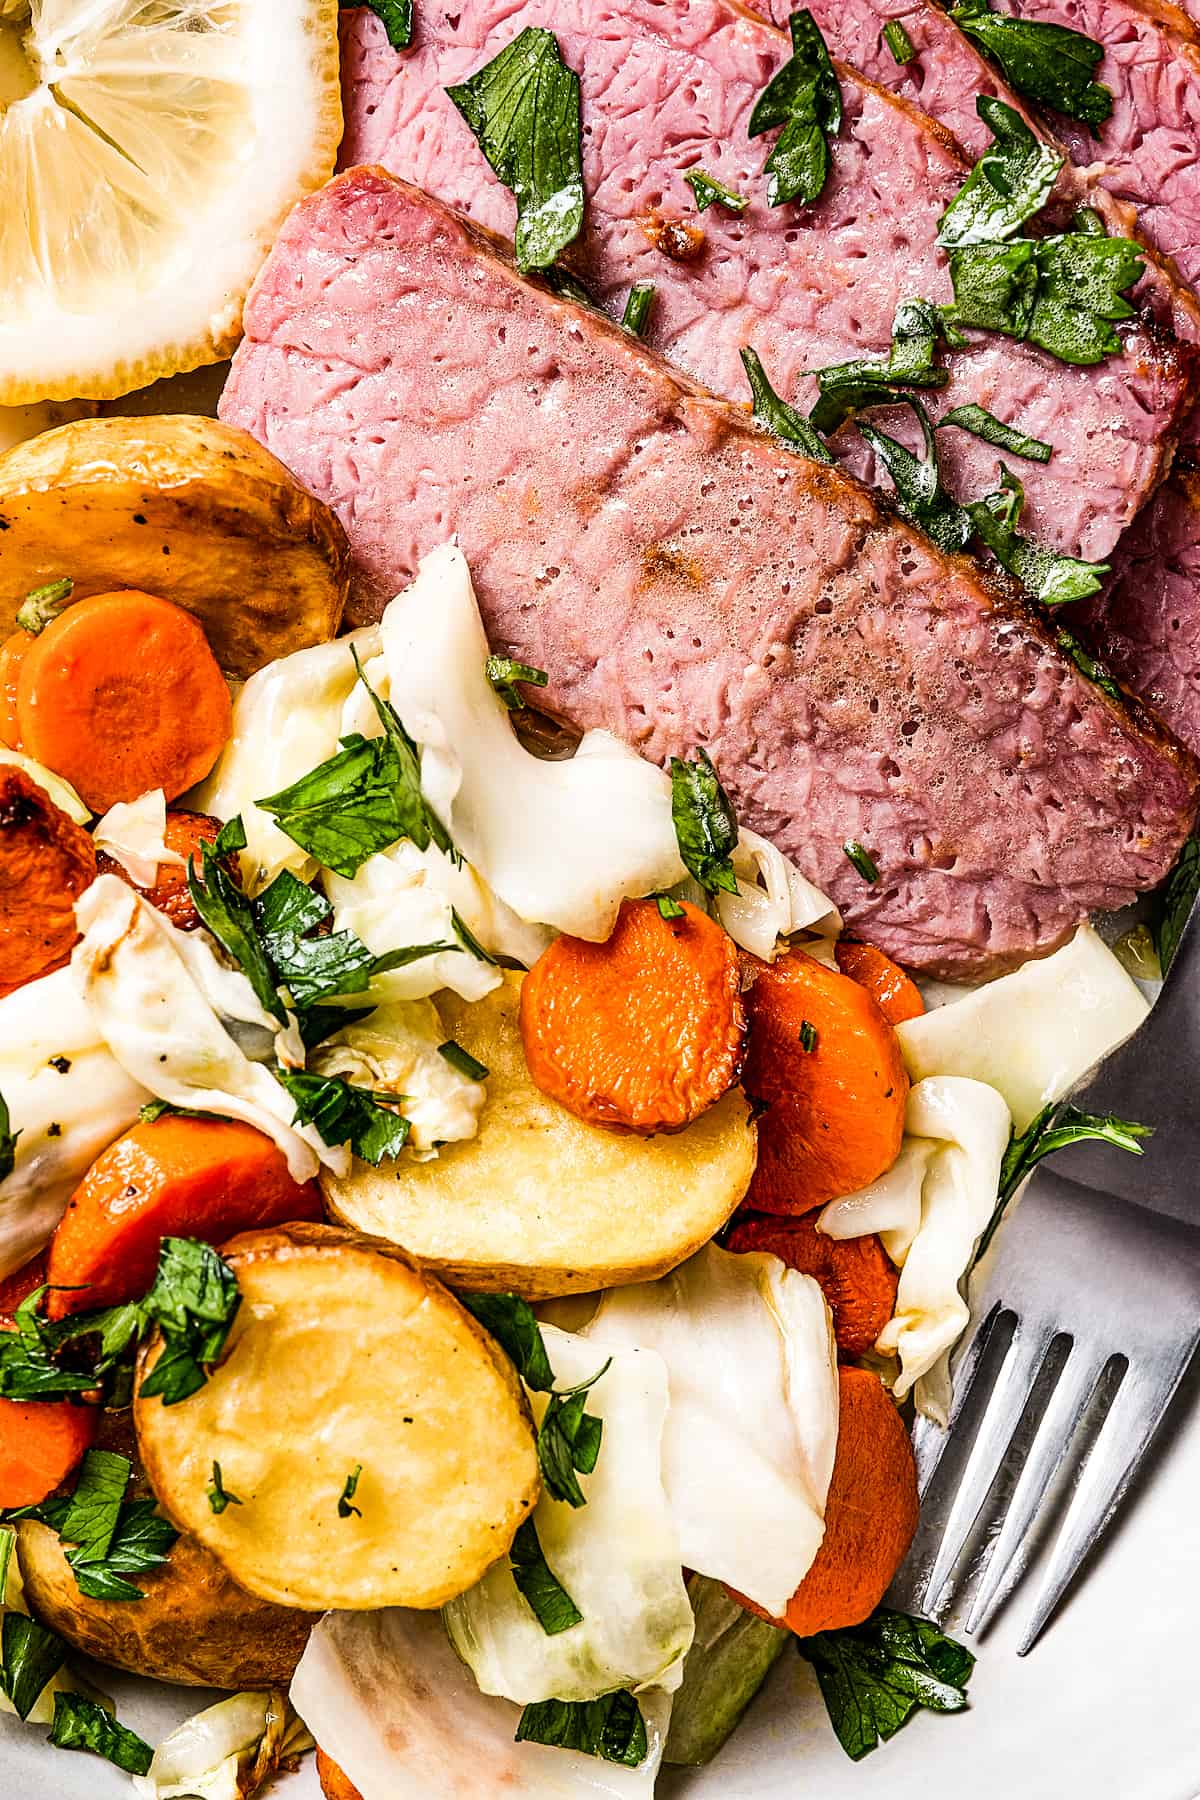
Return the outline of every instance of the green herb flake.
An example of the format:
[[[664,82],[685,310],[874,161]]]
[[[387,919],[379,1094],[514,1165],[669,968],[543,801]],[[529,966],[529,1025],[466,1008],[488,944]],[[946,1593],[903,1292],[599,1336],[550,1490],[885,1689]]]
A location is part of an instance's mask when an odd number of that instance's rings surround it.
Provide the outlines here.
[[[818,1031],[811,1021],[806,1019],[801,1022],[799,1030],[799,1040],[803,1053],[810,1054],[815,1051],[818,1040]]]
[[[397,51],[411,46],[414,21],[414,0],[343,0],[343,9],[363,9],[371,11],[380,21],[384,28],[389,45]]]
[[[1047,202],[1065,158],[1034,135],[1019,115],[1002,101],[981,95],[976,102],[978,112],[993,134],[994,144],[984,152],[940,221],[938,243],[944,248],[983,243],[997,243],[1016,236],[1025,222]]]
[[[452,908],[451,923],[460,948],[478,960],[492,966],[497,966],[497,960],[482,944],[471,931],[456,909]]]
[[[489,1070],[487,1066],[473,1056],[452,1038],[438,1046],[438,1053],[456,1072],[473,1081],[481,1082],[487,1079]]]
[[[555,1636],[582,1622],[583,1616],[546,1561],[532,1517],[527,1518],[518,1529],[510,1549],[510,1565],[515,1585],[530,1607],[546,1635]]]
[[[362,1471],[362,1464],[357,1464],[347,1477],[337,1503],[337,1510],[339,1518],[346,1519],[352,1515],[362,1517],[361,1509],[352,1503],[356,1494],[359,1481]]]
[[[219,1462],[214,1460],[212,1464],[212,1474],[210,1483],[206,1489],[206,1495],[211,1511],[214,1515],[220,1515],[231,1505],[240,1506],[244,1503],[238,1496],[224,1486]]]
[[[12,1172],[15,1165],[16,1146],[21,1134],[20,1130],[14,1132],[11,1128],[11,1120],[8,1106],[2,1094],[0,1094],[0,1181],[6,1179]]]
[[[204,1385],[207,1368],[219,1360],[242,1299],[233,1271],[212,1246],[190,1238],[164,1237],[155,1280],[143,1303],[145,1319],[160,1328],[164,1342],[161,1352],[139,1389],[142,1397],[160,1396],[164,1405],[178,1404]]]
[[[1002,450],[1035,462],[1048,463],[1054,453],[1051,445],[1002,422],[986,408],[973,403],[953,407],[939,420],[937,428],[957,427]]]
[[[660,916],[664,921],[670,922],[685,916],[685,910],[682,904],[668,893],[661,893],[653,896],[655,900]]]
[[[1036,254],[1039,279],[1027,337],[1058,358],[1080,366],[1093,366],[1121,350],[1121,340],[1112,323],[1133,318],[1136,309],[1124,296],[1140,279],[1144,267],[1140,245],[1130,239],[1073,232],[1038,240]]]
[[[221,827],[213,846],[215,853],[220,856],[234,855],[246,849],[248,840],[243,820],[239,815],[228,821]]]
[[[1113,102],[1112,91],[1092,78],[1105,53],[1103,45],[1086,35],[1053,22],[1023,18],[994,11],[985,0],[967,0],[950,11],[950,17],[971,40],[998,64],[1010,86],[1023,96],[1096,128],[1110,118]]]
[[[551,1392],[537,1437],[537,1455],[545,1489],[553,1498],[578,1509],[587,1503],[577,1478],[577,1473],[591,1474],[595,1469],[603,1434],[603,1420],[584,1411],[589,1390],[607,1373],[611,1357],[592,1377],[570,1389]]]
[[[631,1768],[638,1768],[649,1752],[646,1725],[637,1701],[631,1693],[620,1690],[586,1702],[550,1700],[525,1706],[514,1738],[516,1742],[528,1741],[575,1751]]]
[[[1073,634],[1064,629],[1059,629],[1056,634],[1056,640],[1059,646],[1072,660],[1083,675],[1111,698],[1125,705],[1125,697],[1120,687],[1098,660],[1090,654]]]
[[[753,418],[770,433],[790,448],[814,460],[832,465],[834,458],[812,425],[797,411],[779,398],[770,384],[757,353],[747,345],[740,350],[740,357],[749,381],[753,399]]]
[[[689,872],[707,893],[727,892],[736,895],[739,890],[731,859],[738,842],[739,830],[733,807],[704,748],[700,748],[693,763],[672,757],[670,767],[672,790],[672,817],[681,860]]]
[[[900,19],[888,20],[883,29],[882,37],[895,62],[900,66],[905,66],[915,58],[916,51],[911,39]]]
[[[498,55],[465,82],[445,90],[470,127],[495,174],[513,193],[518,207],[515,246],[517,266],[522,272],[547,268],[578,235],[584,218],[580,85],[578,75],[563,64],[554,34],[542,28],[528,26]]]
[[[824,40],[810,10],[792,12],[789,22],[793,53],[759,95],[747,126],[750,139],[777,127],[783,128],[765,163],[769,203],[773,206],[789,202],[809,205],[821,195],[830,171],[828,140],[841,129],[842,105],[840,86]]]
[[[1043,1108],[1021,1135],[1013,1132],[1002,1160],[996,1205],[976,1248],[974,1263],[978,1263],[988,1248],[1014,1194],[1039,1162],[1063,1148],[1082,1141],[1102,1141],[1136,1156],[1144,1154],[1141,1140],[1153,1135],[1153,1128],[1110,1115],[1099,1115],[1083,1111],[1064,1101],[1054,1101]]]
[[[519,692],[515,684],[523,683],[542,688],[547,687],[549,678],[547,672],[507,657],[489,655],[486,661],[485,668],[488,679],[508,710],[521,710],[526,704],[526,700]]]
[[[67,1647],[55,1633],[34,1619],[16,1611],[4,1613],[0,1637],[0,1686],[22,1722],[27,1719],[43,1690],[65,1664]]]
[[[856,1762],[893,1736],[920,1708],[946,1713],[960,1712],[967,1707],[966,1687],[975,1662],[972,1654],[928,1621],[880,1608],[864,1624],[797,1640],[799,1652],[812,1666],[833,1728],[846,1754]]]
[[[875,403],[907,404],[917,418],[924,443],[924,458],[917,457],[905,446],[860,418],[856,426],[892,478],[898,510],[923,530],[938,546],[949,553],[965,551],[974,530],[970,516],[950,495],[943,482],[933,429],[924,407],[914,397],[897,391],[880,396]]]
[[[732,190],[698,167],[685,172],[683,179],[693,193],[697,212],[704,213],[714,202],[726,210],[739,214],[745,211],[749,204],[749,198]]]
[[[80,1694],[56,1692],[54,1696],[54,1717],[48,1741],[59,1748],[92,1751],[131,1775],[146,1775],[154,1754],[151,1747],[134,1732],[122,1726],[98,1703]]]
[[[810,414],[809,423],[822,433],[835,432],[852,411],[890,401],[896,387],[941,388],[949,382],[949,371],[935,364],[937,345],[946,330],[940,309],[920,298],[903,300],[898,306],[893,321],[891,349],[886,357],[865,357],[817,370],[819,397]]]
[[[187,883],[192,902],[202,922],[246,976],[259,1003],[282,1025],[286,1025],[287,1015],[257,929],[252,906],[211,845],[201,843],[201,871],[198,875],[194,858],[188,869]]]
[[[627,296],[621,322],[623,328],[635,336],[640,337],[644,335],[656,293],[656,285],[650,282],[639,282],[632,285]]]
[[[325,1144],[334,1147],[347,1144],[355,1155],[374,1166],[399,1155],[409,1137],[411,1122],[395,1109],[403,1097],[390,1093],[373,1091],[355,1086],[338,1076],[276,1070],[276,1077],[297,1105],[293,1124],[313,1125]]]
[[[1197,894],[1200,890],[1200,839],[1194,837],[1187,840],[1169,874],[1155,896],[1154,936],[1163,975],[1169,971]]]
[[[537,1392],[549,1392],[553,1389],[554,1377],[538,1321],[528,1303],[512,1293],[458,1293],[458,1299],[489,1335],[495,1338],[509,1357],[526,1386]]]
[[[1004,568],[1013,574],[1032,595],[1048,607],[1084,598],[1099,591],[1109,570],[1108,564],[1094,564],[1059,553],[1017,533],[1016,528],[1024,503],[1024,486],[1014,472],[1001,465],[1000,487],[980,501],[970,503],[965,509],[979,537]]]
[[[877,884],[880,879],[880,871],[872,856],[862,844],[855,840],[847,840],[842,847],[845,855],[862,879],[871,884]]]

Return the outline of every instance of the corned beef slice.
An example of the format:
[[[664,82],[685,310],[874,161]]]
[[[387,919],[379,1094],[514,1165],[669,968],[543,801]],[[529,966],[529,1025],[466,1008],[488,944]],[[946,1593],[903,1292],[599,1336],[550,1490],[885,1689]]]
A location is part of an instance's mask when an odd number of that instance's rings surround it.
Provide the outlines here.
[[[1197,772],[1149,720],[1130,717],[1057,652],[1038,625],[966,560],[945,557],[844,473],[793,455],[749,424],[743,412],[692,387],[618,327],[517,277],[492,243],[430,197],[373,169],[349,173],[294,209],[259,278],[220,410],[253,433],[339,512],[377,602],[399,589],[424,551],[456,532],[471,564],[492,643],[550,672],[547,705],[582,726],[609,726],[657,761],[707,744],[747,824],[771,835],[837,898],[854,927],[905,961],[947,974],[986,971],[1054,946],[1090,908],[1115,906],[1164,876],[1193,818]],[[866,844],[883,872],[878,886],[866,884],[842,852],[847,838]]]
[[[567,260],[616,315],[633,280],[657,284],[648,337],[655,346],[706,387],[740,400],[749,394],[738,351],[753,343],[777,391],[808,409],[817,389],[807,370],[888,347],[896,304],[912,294],[940,302],[952,298],[946,258],[935,242],[939,220],[968,166],[950,137],[912,107],[841,68],[845,117],[825,192],[812,208],[767,205],[762,171],[770,139],[748,140],[746,128],[754,100],[789,49],[776,28],[719,0],[459,0],[423,6],[415,48],[398,56],[365,8],[343,13],[344,162],[380,162],[493,230],[511,235],[515,208],[443,88],[481,67],[529,23],[549,26],[582,82],[588,212],[584,236]],[[1022,464],[1028,502],[1023,529],[1070,554],[1102,559],[1156,484],[1172,451],[1188,387],[1173,340],[1135,321],[1125,335],[1126,354],[1080,369],[998,334],[979,334],[951,359],[952,384],[927,400],[934,412],[972,400],[1056,448],[1049,465]],[[939,438],[947,479],[960,498],[976,497],[996,484],[996,451],[959,430]],[[648,241],[642,222],[651,213],[696,221],[705,230],[705,252],[694,262],[675,263]],[[683,174],[697,164],[752,202],[740,217],[713,206],[699,219]],[[863,439],[848,425],[836,445],[855,472],[870,480],[874,470]],[[914,428],[906,409],[897,419],[876,411],[873,421],[903,438]]]

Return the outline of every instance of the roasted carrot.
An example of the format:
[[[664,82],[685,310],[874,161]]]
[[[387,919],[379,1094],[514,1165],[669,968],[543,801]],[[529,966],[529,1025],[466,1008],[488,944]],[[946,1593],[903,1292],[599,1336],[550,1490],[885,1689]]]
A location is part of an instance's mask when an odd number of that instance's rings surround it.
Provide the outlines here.
[[[188,889],[188,869],[194,859],[199,864],[201,843],[214,843],[221,829],[220,821],[206,814],[175,808],[167,813],[164,842],[168,848],[184,858],[184,866],[160,864],[153,887],[140,888],[120,863],[102,851],[97,855],[97,873],[114,873],[142,893],[146,900],[170,920],[180,930],[193,930],[201,923]]]
[[[169,602],[135,589],[94,595],[72,605],[42,631],[24,655],[17,683],[17,721],[23,749],[68,780],[94,812],[103,812],[116,801],[132,801],[149,790],[162,787],[169,801],[203,777],[212,767],[230,732],[231,704],[228,688],[196,618]]]
[[[266,1135],[241,1122],[166,1115],[155,1121],[138,1123],[108,1147],[93,1164],[73,1194],[52,1239],[49,1253],[47,1311],[52,1319],[141,1297],[153,1281],[163,1236],[196,1236],[215,1244],[240,1231],[298,1220],[322,1221],[325,1215],[315,1183],[296,1184],[289,1174],[284,1156]]]
[[[644,1134],[681,1129],[712,1105],[738,1077],[745,1026],[737,948],[723,930],[696,907],[686,904],[681,917],[664,920],[654,900],[625,901],[610,939],[599,945],[563,935],[546,950],[526,976],[521,993],[520,1022],[527,1064],[537,1087],[585,1122]]]
[[[873,945],[849,940],[840,940],[834,949],[839,970],[868,990],[891,1025],[895,1025],[923,1014],[925,1008],[919,989],[902,968]]]
[[[826,1504],[824,1540],[811,1567],[790,1602],[783,1619],[772,1621],[803,1637],[860,1623],[874,1611],[893,1579],[911,1543],[919,1519],[915,1460],[907,1431],[898,1410],[877,1376],[871,1371],[842,1366],[839,1370],[839,1431],[835,1462]],[[762,1617],[770,1616],[735,1592],[734,1597]]]
[[[74,914],[75,899],[95,878],[96,860],[90,835],[63,812],[37,783],[13,765],[0,765],[0,997],[64,963],[79,935]]]
[[[100,1407],[62,1402],[19,1402],[0,1399],[0,1508],[30,1506],[45,1500],[75,1469],[94,1439]]]
[[[746,995],[749,1027],[743,1083],[748,1095],[761,1104],[758,1164],[746,1200],[747,1210],[799,1215],[869,1184],[892,1165],[901,1147],[908,1082],[895,1033],[866,989],[795,949],[769,965],[747,956],[746,963],[755,978]]]
[[[23,630],[18,630],[9,636],[0,647],[0,741],[12,749],[20,749],[20,736],[17,712],[17,687],[20,671],[27,653],[36,640],[32,634]]]
[[[831,1311],[839,1351],[847,1357],[860,1357],[870,1350],[894,1311],[899,1274],[884,1250],[877,1234],[839,1241],[819,1231],[815,1217],[784,1218],[759,1215],[741,1219],[730,1234],[726,1246],[731,1252],[764,1251],[773,1254],[790,1267],[811,1275],[821,1287]]]
[[[322,1793],[326,1800],[363,1800],[360,1792],[350,1781],[338,1764],[317,1746],[316,1754],[316,1767]]]
[[[0,1282],[0,1320],[11,1316],[19,1305],[35,1290],[47,1281],[47,1259],[45,1251],[41,1251],[27,1263]]]

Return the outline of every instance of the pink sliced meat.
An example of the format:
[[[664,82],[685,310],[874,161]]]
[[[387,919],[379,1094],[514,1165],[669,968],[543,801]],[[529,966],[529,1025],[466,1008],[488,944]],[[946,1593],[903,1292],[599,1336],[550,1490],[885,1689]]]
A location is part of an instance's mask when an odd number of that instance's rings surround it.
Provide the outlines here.
[[[381,163],[495,230],[511,234],[515,209],[444,90],[495,56],[526,24],[549,27],[582,83],[588,213],[584,238],[571,254],[572,265],[609,311],[618,314],[631,282],[652,280],[657,290],[648,338],[677,365],[715,391],[742,400],[748,393],[738,351],[753,344],[778,392],[806,410],[816,395],[812,369],[859,354],[887,350],[897,303],[914,294],[942,303],[952,298],[946,258],[935,242],[940,218],[968,169],[951,137],[912,107],[841,67],[845,121],[833,148],[833,173],[817,204],[769,207],[762,171],[770,140],[749,140],[746,129],[755,98],[789,51],[782,33],[720,0],[427,0],[413,50],[397,55],[365,8],[343,13],[343,83],[347,126],[342,161]],[[930,402],[934,412],[972,400],[1056,448],[1050,464],[1024,466],[1028,503],[1024,528],[1060,550],[1091,559],[1105,558],[1168,464],[1191,390],[1188,369],[1171,334],[1136,320],[1123,333],[1124,353],[1094,368],[1078,368],[998,334],[981,334],[951,359],[952,383]],[[995,450],[959,430],[940,439],[948,482],[963,499],[995,485]],[[699,217],[683,174],[697,165],[751,201],[740,216],[714,206]],[[701,255],[675,262],[652,243],[653,220],[687,220],[705,233]],[[838,434],[837,451],[867,480],[875,473],[865,446],[851,425]],[[873,415],[881,428],[903,431],[911,422]]]
[[[990,972],[1055,947],[1091,908],[1112,907],[1163,878],[1195,816],[1198,771],[1153,720],[1094,686],[1011,594],[967,560],[943,555],[841,470],[794,455],[750,424],[743,410],[702,392],[619,327],[518,277],[492,240],[418,189],[369,168],[350,172],[293,210],[256,284],[220,412],[249,430],[338,512],[350,536],[369,613],[401,587],[424,552],[456,533],[470,563],[492,645],[549,671],[548,707],[582,727],[607,726],[657,761],[707,745],[746,823],[770,835],[834,896],[855,928],[905,962],[947,975]],[[865,883],[842,850],[846,839],[861,841],[879,863],[879,884]]]

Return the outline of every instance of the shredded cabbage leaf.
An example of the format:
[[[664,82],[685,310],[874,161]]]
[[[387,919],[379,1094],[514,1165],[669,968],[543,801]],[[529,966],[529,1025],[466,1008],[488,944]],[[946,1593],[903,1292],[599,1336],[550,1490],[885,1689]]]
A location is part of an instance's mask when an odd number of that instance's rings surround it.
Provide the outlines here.
[[[282,1759],[312,1748],[312,1740],[282,1692],[272,1690],[236,1693],[185,1720],[158,1745],[146,1776],[132,1776],[132,1787],[142,1800],[250,1800],[277,1769]]]
[[[308,1057],[309,1068],[316,1073],[342,1075],[355,1085],[404,1095],[403,1111],[412,1126],[405,1153],[421,1161],[436,1155],[435,1145],[474,1138],[486,1096],[486,1082],[467,1077],[438,1053],[447,1036],[431,999],[420,999],[380,1005],[367,1017],[337,1030]]]
[[[167,810],[164,791],[160,788],[148,792],[133,802],[114,804],[97,823],[93,834],[94,846],[119,863],[139,887],[148,888],[155,884],[159,865],[182,868],[186,866],[182,855],[168,848],[165,839]]]
[[[759,1252],[733,1256],[711,1244],[663,1280],[607,1291],[583,1335],[604,1352],[628,1348],[657,1351],[667,1365],[671,1396],[662,1450],[664,1483],[679,1532],[682,1561],[687,1568],[727,1582],[775,1616],[781,1616],[820,1548],[838,1430],[836,1352],[827,1305],[816,1281]]]
[[[580,1624],[548,1636],[515,1584],[508,1559],[501,1559],[476,1585],[443,1609],[447,1628],[456,1651],[473,1672],[482,1691],[524,1704],[545,1699],[590,1700],[619,1688],[677,1687],[693,1633],[693,1617],[681,1571],[680,1544],[662,1478],[663,1435],[668,1403],[667,1371],[660,1357],[644,1348],[611,1351],[611,1364],[588,1391],[587,1411],[604,1422],[596,1470],[579,1478],[587,1504],[575,1508],[544,1492],[532,1516],[546,1561],[583,1616]],[[542,1332],[558,1389],[566,1390],[596,1375],[610,1354],[589,1341],[546,1325]],[[530,1401],[540,1424],[549,1396],[534,1393]]]
[[[739,889],[736,896],[722,892],[716,896],[716,911],[722,925],[740,946],[767,962],[775,959],[779,939],[806,929],[823,938],[837,938],[842,928],[841,916],[832,901],[802,875],[771,842],[743,827],[731,860]]]
[[[13,764],[42,788],[52,801],[76,823],[85,827],[91,822],[92,814],[71,784],[37,760],[19,751],[0,744],[0,764]]]

